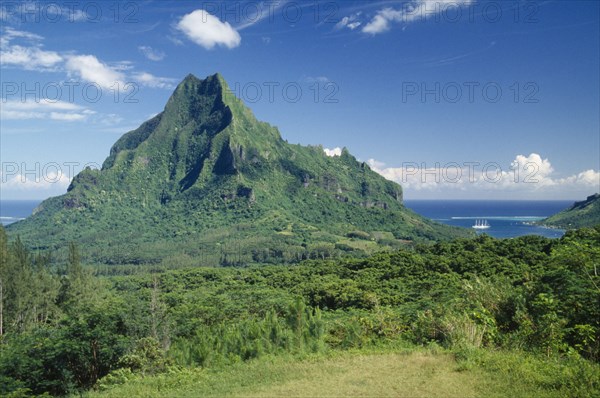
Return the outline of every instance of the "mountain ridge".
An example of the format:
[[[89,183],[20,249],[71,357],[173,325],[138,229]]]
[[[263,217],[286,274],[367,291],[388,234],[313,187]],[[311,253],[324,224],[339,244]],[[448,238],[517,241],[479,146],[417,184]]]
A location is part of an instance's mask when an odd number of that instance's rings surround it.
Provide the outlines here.
[[[587,227],[593,227],[600,224],[600,192],[587,197],[585,200],[576,202],[570,207],[541,221],[540,224],[548,226],[569,229],[573,229]]]

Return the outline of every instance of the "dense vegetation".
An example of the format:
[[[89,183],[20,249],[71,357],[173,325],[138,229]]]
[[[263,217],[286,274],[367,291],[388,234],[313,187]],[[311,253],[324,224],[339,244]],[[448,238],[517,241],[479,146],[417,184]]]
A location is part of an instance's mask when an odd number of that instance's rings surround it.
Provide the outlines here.
[[[94,269],[82,266],[77,247],[70,244],[65,263],[47,255],[36,255],[28,251],[19,239],[9,242],[0,228],[0,313],[2,332],[0,347],[0,395],[16,397],[46,393],[61,395],[94,388],[103,390],[133,380],[134,384],[166,373],[179,380],[195,377],[194,369],[214,369],[268,356],[307,355],[398,344],[446,347],[464,358],[464,366],[492,369],[499,374],[509,367],[539,381],[542,389],[572,396],[593,396],[600,393],[600,279],[597,268],[600,261],[600,227],[570,231],[558,241],[534,236],[503,240],[492,239],[488,236],[413,246],[360,259],[309,260],[290,266],[263,265],[244,268],[194,268],[173,270],[163,269],[131,275],[118,275],[118,268]],[[506,354],[490,357],[482,353],[501,348]]]
[[[190,259],[213,265],[242,265],[254,263],[292,263],[311,258],[330,258],[350,252],[360,257],[383,249],[395,249],[411,241],[428,241],[468,235],[469,231],[442,225],[421,217],[402,205],[402,187],[373,172],[366,163],[357,161],[346,149],[340,156],[327,157],[320,146],[310,147],[289,144],[283,140],[276,128],[258,121],[242,101],[232,95],[222,77],[215,75],[202,80],[190,75],[177,88],[161,113],[119,139],[114,145],[101,170],[86,169],[76,176],[66,194],[43,202],[32,217],[7,227],[12,234],[20,234],[29,248],[58,250],[66,247],[70,241],[79,242],[84,261],[106,264],[142,264],[178,261],[190,265]]]
[[[541,221],[540,223],[548,226],[569,229],[573,229],[585,227],[592,227],[600,223],[600,194],[597,193],[586,198],[586,200],[574,203],[571,207]]]
[[[17,397],[105,392],[112,396],[164,396],[163,386],[176,395],[205,395],[200,391],[232,393],[232,384],[205,382],[206,370],[223,380],[241,379],[251,388],[237,393],[292,394],[295,390],[271,389],[255,383],[259,372],[286,379],[280,363],[310,375],[314,367],[293,361],[306,356],[351,369],[353,359],[342,352],[380,350],[387,356],[367,359],[372,374],[432,352],[443,352],[432,360],[451,383],[464,384],[451,367],[457,358],[463,370],[481,369],[480,380],[514,371],[522,382],[506,391],[578,396],[600,395],[600,276],[600,226],[571,231],[558,241],[537,237],[497,240],[484,235],[468,239],[470,231],[437,224],[403,207],[401,186],[384,179],[344,150],[339,157],[326,157],[322,147],[293,146],[282,140],[276,128],[256,120],[240,100],[232,96],[219,74],[202,80],[190,75],[179,85],[161,113],[117,140],[101,170],[85,170],[73,179],[66,195],[45,200],[30,218],[9,226],[10,238],[0,226],[0,396]],[[598,222],[598,194],[546,223],[593,226]],[[294,387],[309,391],[342,391],[332,377],[310,386],[298,378]],[[443,394],[448,391],[422,390],[423,378],[413,379],[417,393]],[[491,383],[485,390],[456,389],[466,395],[492,391]],[[397,356],[399,348],[415,355],[409,358]]]

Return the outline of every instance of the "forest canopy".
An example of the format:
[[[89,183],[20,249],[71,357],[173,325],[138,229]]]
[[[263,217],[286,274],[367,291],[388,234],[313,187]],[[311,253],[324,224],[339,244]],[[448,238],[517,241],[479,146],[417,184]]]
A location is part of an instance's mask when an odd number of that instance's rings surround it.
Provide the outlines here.
[[[23,396],[47,393],[61,395],[122,382],[130,375],[159,373],[172,368],[216,366],[284,352],[320,352],[365,347],[400,339],[419,346],[434,343],[452,349],[469,347],[523,350],[548,358],[580,358],[590,370],[588,380],[596,380],[600,355],[600,279],[597,272],[600,261],[600,227],[569,231],[558,241],[535,236],[499,240],[483,235],[476,238],[421,245],[378,254],[362,259],[310,260],[291,266],[262,265],[243,268],[214,268],[158,269],[120,276],[116,267],[97,269],[82,264],[77,245],[71,243],[65,263],[54,261],[51,255],[31,253],[18,238],[10,243],[0,228],[0,387],[0,396]]]

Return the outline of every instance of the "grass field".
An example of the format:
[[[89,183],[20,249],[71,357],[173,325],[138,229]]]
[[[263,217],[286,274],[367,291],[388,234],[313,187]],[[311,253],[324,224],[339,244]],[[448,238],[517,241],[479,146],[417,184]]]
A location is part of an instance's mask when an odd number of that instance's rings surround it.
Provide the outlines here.
[[[594,388],[577,392],[560,383],[551,373],[562,371],[559,367],[537,358],[498,353],[481,353],[484,357],[477,367],[463,361],[457,362],[452,352],[420,350],[405,352],[348,352],[326,357],[321,356],[298,359],[287,357],[267,357],[247,363],[207,370],[185,370],[172,373],[130,380],[125,384],[111,387],[104,391],[87,393],[86,397],[224,397],[461,397],[543,397],[594,396]],[[553,380],[554,385],[546,383],[545,379]]]

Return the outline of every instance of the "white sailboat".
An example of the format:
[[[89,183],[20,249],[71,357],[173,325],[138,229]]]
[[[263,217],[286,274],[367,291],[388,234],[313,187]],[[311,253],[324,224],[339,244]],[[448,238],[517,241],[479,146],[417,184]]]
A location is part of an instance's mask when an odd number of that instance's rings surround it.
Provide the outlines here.
[[[472,226],[472,228],[477,229],[486,229],[490,228],[490,226],[487,222],[487,220],[476,220],[475,225]]]

